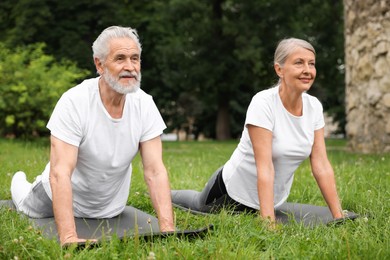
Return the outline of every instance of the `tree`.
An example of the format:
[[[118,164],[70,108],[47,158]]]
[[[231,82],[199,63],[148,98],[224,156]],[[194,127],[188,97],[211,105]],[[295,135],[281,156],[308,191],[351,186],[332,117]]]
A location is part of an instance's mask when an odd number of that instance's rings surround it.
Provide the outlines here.
[[[310,40],[317,50],[318,78],[312,92],[323,101],[326,109],[337,113],[338,118],[342,120],[343,102],[343,71],[341,70],[343,58],[342,15],[341,0],[330,3],[316,0],[306,1],[293,0],[288,2],[275,1],[225,0],[203,1],[186,0],[178,1],[171,0],[169,3],[156,1],[154,13],[159,13],[149,23],[145,30],[158,39],[154,42],[153,57],[155,69],[154,74],[157,79],[155,85],[163,86],[154,90],[155,96],[162,97],[164,111],[176,111],[172,107],[177,106],[177,102],[165,102],[169,100],[177,100],[179,92],[191,93],[203,102],[203,114],[197,118],[198,129],[218,139],[226,139],[240,134],[246,109],[252,96],[258,91],[269,87],[277,81],[272,66],[273,55],[277,42],[283,38],[296,37]],[[329,23],[329,16],[333,17]]]
[[[312,42],[317,51],[318,68],[317,79],[312,91],[323,103],[326,110],[334,114],[343,127],[344,120],[343,21],[341,0],[326,1],[314,0],[292,0],[288,1],[266,0],[216,0],[208,1],[186,0],[173,0],[105,1],[69,0],[65,2],[49,0],[20,0],[15,3],[11,0],[2,0],[0,5],[0,29],[3,33],[0,38],[11,46],[27,44],[34,42],[46,42],[47,51],[58,58],[64,57],[74,60],[80,67],[89,69],[91,77],[95,73],[90,45],[103,28],[115,24],[134,27],[138,29],[143,45],[142,63],[143,79],[142,87],[154,97],[170,129],[180,128],[187,115],[177,116],[178,111],[188,114],[191,110],[182,107],[184,102],[178,102],[180,96],[191,96],[191,100],[201,107],[193,123],[196,131],[221,140],[240,136],[245,117],[245,112],[251,98],[256,92],[269,87],[277,81],[272,65],[273,55],[277,42],[283,38],[294,37],[306,39]]]
[[[86,75],[86,71],[77,68],[74,63],[66,60],[57,61],[51,56],[44,53],[44,44],[35,44],[11,50],[0,44],[0,86],[0,126],[1,124],[0,133],[3,136],[28,137],[37,136],[49,133],[45,126],[59,97],[69,88],[74,85],[78,80]]]
[[[95,71],[92,56],[91,45],[101,31],[108,26],[117,24],[128,23],[129,19],[124,16],[115,16],[127,1],[111,1],[97,0],[93,1],[85,0],[70,0],[64,1],[42,0],[19,0],[15,2],[12,0],[3,0],[0,6],[0,21],[6,21],[0,27],[4,34],[0,35],[0,40],[6,43],[9,47],[17,45],[26,45],[34,43],[43,42],[46,44],[46,51],[59,59],[64,58],[70,59],[77,63],[81,68],[85,68],[90,70],[93,76]]]

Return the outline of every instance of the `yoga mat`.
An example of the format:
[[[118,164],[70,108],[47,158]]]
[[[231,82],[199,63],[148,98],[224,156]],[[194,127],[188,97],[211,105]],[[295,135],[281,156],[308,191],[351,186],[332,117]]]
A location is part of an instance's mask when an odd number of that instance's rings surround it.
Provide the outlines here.
[[[300,223],[305,226],[312,227],[319,225],[326,225],[342,223],[347,220],[353,220],[360,216],[353,212],[349,211],[345,212],[345,218],[334,219],[328,207],[297,203],[291,203],[287,202],[275,209],[275,215],[276,221],[283,224]],[[194,214],[206,215],[211,214],[190,209],[177,204],[172,204],[176,207],[190,212]],[[239,211],[234,213],[240,213]]]
[[[153,237],[165,237],[169,236],[186,237],[194,238],[203,236],[213,229],[213,224],[199,229],[189,230],[178,230],[174,232],[160,232],[157,218],[140,210],[130,206],[126,206],[124,212],[113,218],[101,219],[75,218],[76,227],[77,233],[80,238],[92,239],[96,239],[99,241],[103,239],[109,240],[114,235],[121,239],[128,237],[139,237],[149,239]],[[42,235],[47,238],[58,238],[54,217],[49,218],[43,218],[39,219],[29,218],[33,225],[42,231]],[[15,208],[13,202],[10,200],[0,200],[0,207]],[[84,243],[80,243],[80,245],[84,245]]]
[[[327,225],[332,224],[341,223],[347,220],[353,220],[357,218],[359,214],[349,211],[344,211],[345,216],[344,218],[334,219],[328,207],[326,206],[319,206],[307,204],[295,203],[290,203],[286,202],[276,209],[275,212],[277,221],[286,224],[293,222],[301,223],[306,226],[314,226],[323,224]]]

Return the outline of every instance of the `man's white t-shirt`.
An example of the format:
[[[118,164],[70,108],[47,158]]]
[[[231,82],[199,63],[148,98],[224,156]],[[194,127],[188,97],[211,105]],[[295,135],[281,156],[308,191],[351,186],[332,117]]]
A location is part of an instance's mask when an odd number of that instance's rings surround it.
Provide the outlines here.
[[[258,196],[257,181],[257,173],[252,144],[246,126],[249,124],[267,129],[272,132],[272,159],[275,172],[274,183],[274,206],[277,207],[286,201],[292,185],[294,173],[300,164],[311,154],[312,146],[314,142],[314,131],[324,127],[323,109],[321,104],[318,99],[306,93],[302,95],[303,103],[303,116],[294,116],[285,109],[279,95],[279,86],[277,86],[258,93],[254,96],[248,108],[246,118],[245,125],[240,142],[229,160],[224,166],[223,171],[223,179],[229,196],[242,204],[256,209],[260,208]]]
[[[103,105],[99,92],[98,82],[99,78],[92,78],[85,81],[64,93],[58,102],[47,125],[53,136],[67,143],[78,147],[77,164],[72,176],[73,204],[75,217],[106,218],[116,216],[122,212],[126,204],[129,195],[132,170],[131,162],[138,152],[140,143],[161,135],[166,126],[151,96],[147,94],[141,89],[134,93],[127,94],[122,117],[118,119],[112,118]],[[50,198],[52,197],[49,181],[49,163],[42,175],[42,183]]]

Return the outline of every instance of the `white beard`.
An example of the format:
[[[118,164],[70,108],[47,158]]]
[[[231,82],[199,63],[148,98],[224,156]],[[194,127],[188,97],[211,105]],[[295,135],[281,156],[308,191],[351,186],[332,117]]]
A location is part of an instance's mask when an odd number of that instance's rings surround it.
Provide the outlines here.
[[[133,72],[134,73],[127,72],[123,72],[119,74],[119,77],[124,76],[134,76],[136,80],[136,82],[134,83],[122,84],[109,72],[107,68],[104,69],[104,73],[102,76],[103,78],[108,84],[112,89],[121,94],[125,94],[132,93],[136,92],[140,87],[141,77],[141,72],[137,73]]]

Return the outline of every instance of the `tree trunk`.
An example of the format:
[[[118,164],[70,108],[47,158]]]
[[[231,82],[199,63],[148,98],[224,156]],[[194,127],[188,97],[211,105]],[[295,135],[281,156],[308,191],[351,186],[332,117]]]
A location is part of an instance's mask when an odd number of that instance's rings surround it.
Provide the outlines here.
[[[390,44],[390,26],[389,19],[390,7],[387,0],[344,0],[345,36],[346,102],[347,122],[346,131],[350,148],[354,151],[366,153],[377,153],[390,152],[390,62],[390,52],[389,48]]]
[[[218,109],[216,127],[216,139],[219,140],[227,140],[231,138],[230,127],[230,123],[229,104],[229,100],[228,96],[223,96],[219,98],[219,100]]]
[[[226,83],[222,81],[226,78],[221,75],[227,71],[219,71],[218,73],[219,75],[217,83],[218,84],[217,89],[219,90],[217,95],[218,103],[218,107],[216,127],[215,132],[217,140],[225,140],[230,139],[230,133],[229,110],[229,94],[224,86]],[[222,48],[224,39],[222,33],[222,0],[213,0],[212,4],[213,12],[214,39],[216,50]]]
[[[227,82],[221,82],[227,78],[220,74],[226,73],[226,71],[221,71],[217,81],[219,92],[217,97],[218,101],[218,108],[216,126],[216,140],[227,140],[231,138],[230,131],[229,99],[229,94],[224,86]],[[222,48],[224,41],[222,31],[222,19],[223,13],[222,6],[223,0],[213,0],[212,5],[213,11],[214,41],[216,45],[215,47],[217,50]]]

